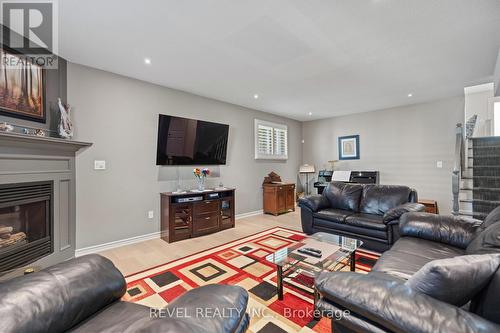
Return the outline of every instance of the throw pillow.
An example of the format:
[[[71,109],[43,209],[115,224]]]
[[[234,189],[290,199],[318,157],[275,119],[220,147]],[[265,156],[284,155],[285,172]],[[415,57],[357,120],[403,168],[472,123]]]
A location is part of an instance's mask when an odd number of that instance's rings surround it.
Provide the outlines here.
[[[488,226],[488,227],[475,236],[475,237],[468,245],[466,249],[466,254],[473,254],[496,253],[500,253],[500,222],[498,222]]]
[[[483,222],[479,227],[480,232],[481,231],[484,230],[495,223],[500,221],[500,206],[490,212],[486,217]]]
[[[451,258],[432,261],[426,264],[404,283],[412,289],[444,302],[458,306],[462,306],[468,302],[486,286],[500,265],[500,254],[486,254],[482,255],[468,255]]]

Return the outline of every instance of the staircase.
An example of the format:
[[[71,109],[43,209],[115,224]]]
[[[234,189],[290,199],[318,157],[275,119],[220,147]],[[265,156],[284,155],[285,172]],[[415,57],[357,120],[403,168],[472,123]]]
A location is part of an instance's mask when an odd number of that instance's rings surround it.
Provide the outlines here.
[[[472,160],[473,196],[471,201],[473,216],[480,219],[484,219],[487,214],[500,205],[500,137],[485,137],[481,138],[473,138],[471,150]]]
[[[453,212],[456,215],[474,217],[473,209],[472,205],[473,195],[473,169],[472,146],[472,140],[468,139],[467,142],[467,147],[471,147],[468,150],[468,160],[463,163],[461,170],[459,198],[458,203],[459,203],[458,210]]]
[[[467,162],[463,164],[461,171],[459,202],[459,212],[454,211],[455,215],[471,216],[482,221],[489,212],[500,205],[500,137],[482,137],[467,140]]]

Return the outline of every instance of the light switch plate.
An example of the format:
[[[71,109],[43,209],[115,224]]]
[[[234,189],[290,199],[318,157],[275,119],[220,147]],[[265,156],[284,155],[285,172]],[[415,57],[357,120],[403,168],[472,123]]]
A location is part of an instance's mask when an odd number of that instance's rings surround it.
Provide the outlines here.
[[[436,166],[438,168],[443,168],[443,162],[441,161],[437,161]]]
[[[148,217],[149,219],[153,219],[154,217],[154,211],[148,211]]]
[[[104,160],[95,160],[94,163],[94,170],[105,170],[106,168],[106,161]]]

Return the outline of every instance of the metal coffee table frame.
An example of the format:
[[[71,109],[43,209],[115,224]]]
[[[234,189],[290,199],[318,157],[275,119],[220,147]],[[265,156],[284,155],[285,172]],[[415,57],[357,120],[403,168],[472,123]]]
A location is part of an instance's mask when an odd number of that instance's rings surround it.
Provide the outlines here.
[[[303,241],[288,247],[279,250],[265,257],[267,261],[275,264],[277,269],[277,292],[279,300],[283,300],[283,286],[286,278],[300,270],[313,278],[323,271],[338,271],[349,265],[351,271],[355,271],[355,262],[356,250],[362,245],[361,241],[353,238],[337,235],[325,233],[317,233],[307,237],[307,238],[341,247],[332,255],[326,257],[316,264],[312,264],[305,261],[308,257],[300,255],[299,256],[292,252],[304,245]],[[305,285],[304,286],[313,290],[312,294],[314,297],[314,306],[319,297],[313,281],[313,286]]]

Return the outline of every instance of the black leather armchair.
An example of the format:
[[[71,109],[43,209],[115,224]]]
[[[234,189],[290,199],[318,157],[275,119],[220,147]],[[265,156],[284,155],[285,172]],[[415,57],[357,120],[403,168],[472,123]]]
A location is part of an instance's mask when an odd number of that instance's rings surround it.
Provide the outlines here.
[[[451,216],[442,216],[424,213],[405,213],[400,220],[400,229],[401,237],[390,250],[384,252],[370,273],[364,274],[348,272],[323,273],[314,281],[321,297],[317,304],[319,309],[325,311],[348,311],[348,315],[344,316],[338,320],[332,320],[332,328],[336,333],[359,332],[426,332],[500,332],[500,267],[494,268],[493,273],[486,284],[477,283],[480,289],[467,306],[460,307],[437,299],[413,289],[405,282],[427,264],[434,260],[452,258],[459,259],[478,254],[500,253],[500,207],[489,214],[484,222]],[[461,274],[458,270],[456,274],[449,273],[459,286]],[[468,274],[469,268],[456,265],[462,273]]]
[[[122,275],[108,259],[97,255],[88,255],[56,265],[35,273],[0,283],[0,332],[32,333],[43,332],[180,332],[226,332],[237,333],[244,332],[248,326],[249,320],[246,310],[248,298],[248,294],[242,287],[223,285],[209,285],[188,291],[160,311],[141,305],[120,300],[126,291],[126,283]],[[196,309],[217,310],[225,316],[199,316]],[[180,313],[184,316],[174,316]]]
[[[301,221],[303,231],[307,234],[312,234],[316,232],[328,232],[351,237],[362,240],[364,244],[363,247],[372,250],[382,252],[390,248],[393,243],[399,238],[399,219],[405,212],[422,211],[426,208],[417,202],[417,195],[416,191],[406,186],[401,186],[362,184],[348,184],[341,182],[331,182],[326,188],[321,195],[308,196],[299,200],[299,205],[301,209]]]
[[[413,290],[402,282],[388,279],[372,274],[366,275],[352,272],[334,272],[317,279],[316,285],[320,293],[325,296],[316,305],[324,312],[344,311],[348,308],[349,312],[338,322],[333,324],[335,333],[356,332],[410,332],[415,333],[458,332],[492,333],[500,331],[500,326],[475,314],[450,304],[445,303]]]
[[[460,248],[466,249],[476,234],[480,222],[472,219],[466,219],[450,215],[449,216],[423,213],[405,214],[400,221],[400,236],[414,237],[446,244]]]

